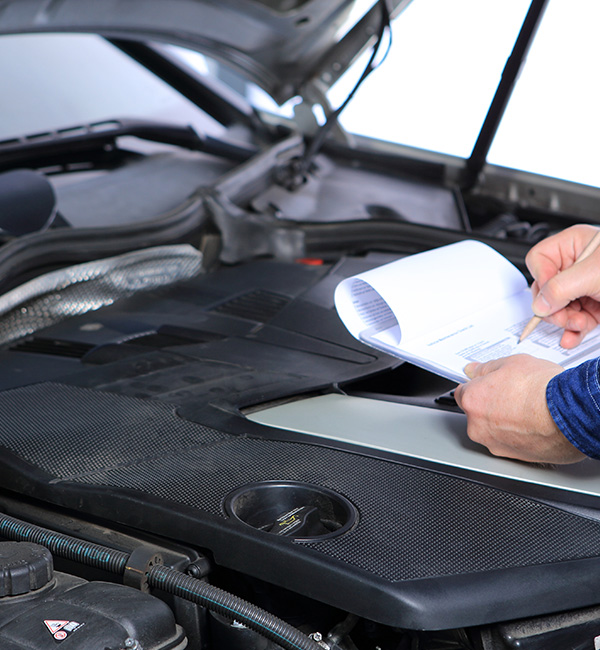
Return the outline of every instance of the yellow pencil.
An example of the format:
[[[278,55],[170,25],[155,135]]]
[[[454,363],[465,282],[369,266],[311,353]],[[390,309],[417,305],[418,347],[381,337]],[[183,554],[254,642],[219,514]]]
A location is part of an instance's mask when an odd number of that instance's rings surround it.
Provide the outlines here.
[[[577,259],[574,264],[581,262],[594,252],[600,244],[600,229],[590,241]],[[520,335],[519,342],[521,342],[528,336],[529,336],[541,321],[543,319],[538,316],[533,316],[527,324]]]

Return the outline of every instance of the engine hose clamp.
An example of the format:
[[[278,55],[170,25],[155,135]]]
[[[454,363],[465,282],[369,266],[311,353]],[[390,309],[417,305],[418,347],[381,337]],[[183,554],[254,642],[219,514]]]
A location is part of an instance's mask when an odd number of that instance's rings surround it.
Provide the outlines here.
[[[150,590],[148,582],[148,573],[153,566],[163,564],[163,557],[154,547],[142,545],[133,550],[127,561],[123,576],[123,584],[133,587],[147,594]]]

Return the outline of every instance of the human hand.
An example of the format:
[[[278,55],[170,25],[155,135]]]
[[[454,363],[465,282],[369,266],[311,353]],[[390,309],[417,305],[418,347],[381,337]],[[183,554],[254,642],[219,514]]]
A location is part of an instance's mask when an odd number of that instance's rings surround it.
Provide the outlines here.
[[[584,454],[574,447],[559,430],[551,416],[546,403],[546,386],[551,378],[564,370],[559,365],[527,355],[520,354],[484,363],[470,363],[464,369],[470,381],[457,387],[454,396],[458,404],[467,415],[467,434],[473,441],[486,446],[493,455],[533,462],[564,464],[577,462],[585,458]]]
[[[600,322],[600,248],[574,265],[586,246],[598,231],[597,227],[586,225],[577,225],[566,229],[540,242],[530,250],[526,258],[526,263],[534,279],[532,291],[534,297],[532,307],[534,314],[541,317],[565,330],[561,339],[561,345],[565,348],[572,348],[579,344],[586,334],[596,327]]]

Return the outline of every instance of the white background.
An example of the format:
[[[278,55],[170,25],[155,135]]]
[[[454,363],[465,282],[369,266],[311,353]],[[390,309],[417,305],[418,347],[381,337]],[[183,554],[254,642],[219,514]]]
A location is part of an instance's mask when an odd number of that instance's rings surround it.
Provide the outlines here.
[[[529,0],[414,0],[393,24],[393,44],[387,59],[366,81],[342,116],[341,122],[349,131],[463,157],[468,157],[529,5]],[[596,0],[551,0],[488,158],[489,162],[600,187],[600,36],[600,2]],[[353,81],[351,73],[331,91],[332,105],[338,105]],[[359,3],[355,11],[358,15],[373,3],[368,1]],[[365,67],[363,58],[356,68]]]

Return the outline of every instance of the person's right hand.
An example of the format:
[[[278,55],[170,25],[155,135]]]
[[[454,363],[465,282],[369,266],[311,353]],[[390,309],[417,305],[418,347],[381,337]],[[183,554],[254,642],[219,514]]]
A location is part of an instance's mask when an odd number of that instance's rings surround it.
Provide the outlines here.
[[[579,344],[586,334],[596,327],[600,322],[600,247],[586,259],[574,265],[586,246],[599,229],[589,225],[575,225],[543,240],[532,248],[527,255],[526,264],[534,279],[532,291],[534,297],[532,307],[534,314],[564,329],[561,344],[563,348],[572,348]]]

